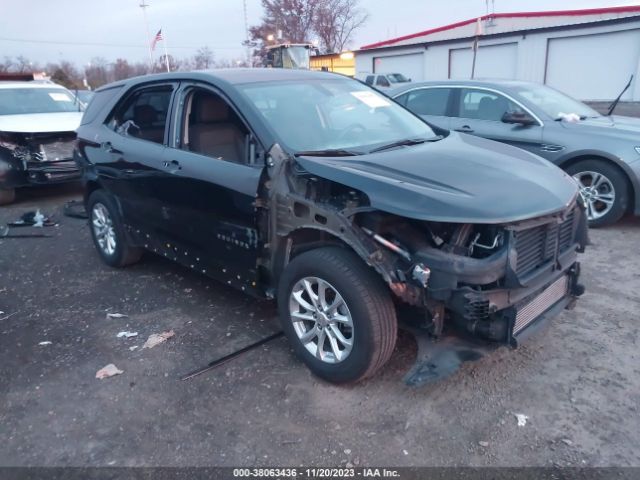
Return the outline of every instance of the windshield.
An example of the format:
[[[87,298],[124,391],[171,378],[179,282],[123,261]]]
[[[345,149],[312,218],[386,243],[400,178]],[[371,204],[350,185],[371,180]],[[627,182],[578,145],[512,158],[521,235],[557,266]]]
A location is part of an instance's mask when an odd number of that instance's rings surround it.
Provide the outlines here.
[[[397,74],[388,74],[387,76],[391,83],[405,83],[410,81],[408,78],[401,74],[395,73]]]
[[[525,86],[517,86],[513,88],[518,94],[545,112],[546,114],[555,119],[561,118],[570,114],[575,114],[582,118],[595,117],[601,116],[598,112],[583,103],[568,96],[554,89],[541,85],[529,85]]]
[[[326,79],[289,82],[248,84],[240,87],[244,94],[267,121],[284,145],[296,151],[345,150],[369,151],[377,146],[409,138],[432,138],[436,135],[427,124],[383,95],[363,84],[349,79],[330,78]]]
[[[0,88],[0,115],[32,114],[41,113],[49,113],[70,112],[79,111],[80,107],[78,102],[71,93],[64,89],[60,88]]]

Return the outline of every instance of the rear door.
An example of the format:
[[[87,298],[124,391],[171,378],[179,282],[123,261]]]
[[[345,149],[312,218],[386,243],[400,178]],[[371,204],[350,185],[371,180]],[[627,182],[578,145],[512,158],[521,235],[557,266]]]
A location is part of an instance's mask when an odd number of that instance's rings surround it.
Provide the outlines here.
[[[161,215],[162,207],[158,193],[158,181],[161,176],[168,135],[168,118],[171,102],[178,83],[166,83],[140,86],[134,89],[118,104],[107,119],[106,132],[102,137],[101,148],[107,161],[97,166],[99,176],[107,187],[118,199],[122,209],[125,222],[148,231],[157,231],[162,220]]]
[[[527,126],[502,122],[502,116],[507,112],[513,112],[524,111],[532,116],[534,115],[517,102],[494,90],[478,88],[454,88],[456,96],[450,126],[454,130],[509,144],[539,154],[542,143],[543,128],[541,123]]]
[[[444,129],[449,129],[450,121],[448,114],[451,105],[452,89],[447,87],[426,87],[422,88],[417,88],[396,97],[396,101],[430,123]]]

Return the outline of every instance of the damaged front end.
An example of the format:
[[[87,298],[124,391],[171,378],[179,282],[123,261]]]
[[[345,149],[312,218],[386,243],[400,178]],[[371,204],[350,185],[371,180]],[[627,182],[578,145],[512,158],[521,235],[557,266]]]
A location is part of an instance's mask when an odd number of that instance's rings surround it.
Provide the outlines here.
[[[422,319],[407,326],[418,338],[419,359],[406,378],[407,384],[418,385],[441,378],[454,372],[462,362],[475,359],[499,345],[516,346],[547,319],[554,316],[565,308],[572,308],[584,289],[579,282],[580,268],[577,257],[588,242],[586,216],[576,194],[561,210],[531,219],[490,223],[449,222],[410,218],[386,212],[372,206],[367,193],[321,177],[306,170],[277,147],[269,155],[269,179],[259,205],[269,206],[264,227],[269,232],[264,263],[265,271],[281,271],[295,253],[329,241],[348,246],[381,275],[398,301],[419,308],[423,313]]]
[[[65,182],[74,180],[79,178],[79,171],[73,159],[74,144],[76,136],[75,132],[29,133],[17,132],[0,132],[0,188],[12,188],[33,185]]]

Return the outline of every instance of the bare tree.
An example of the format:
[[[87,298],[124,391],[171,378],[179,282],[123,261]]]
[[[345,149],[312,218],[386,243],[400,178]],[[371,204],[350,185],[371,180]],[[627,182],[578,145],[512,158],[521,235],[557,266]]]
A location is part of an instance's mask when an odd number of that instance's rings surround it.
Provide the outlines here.
[[[212,68],[214,65],[214,55],[212,51],[206,46],[205,46],[198,49],[192,60],[192,65],[193,69],[199,70]]]
[[[109,82],[108,71],[108,61],[102,57],[93,57],[89,64],[85,69],[85,77],[89,86],[93,89],[97,88]]]
[[[322,0],[317,10],[316,18],[314,24],[314,29],[320,41],[320,48],[327,53],[335,53],[343,51],[349,44],[353,37],[354,32],[359,28],[363,26],[368,19],[368,13],[361,9],[359,5],[359,0]]]
[[[256,46],[255,56],[264,57],[266,45],[283,42],[294,43],[302,43],[309,42],[314,31],[314,22],[319,7],[323,0],[262,0],[262,5],[264,12],[260,24],[250,27],[249,31],[251,39]]]

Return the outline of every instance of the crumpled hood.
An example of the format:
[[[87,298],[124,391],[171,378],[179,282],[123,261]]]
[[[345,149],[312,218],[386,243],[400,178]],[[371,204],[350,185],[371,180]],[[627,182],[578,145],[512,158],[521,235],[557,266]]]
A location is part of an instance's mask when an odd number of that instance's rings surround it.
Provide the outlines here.
[[[505,223],[538,217],[563,210],[575,199],[578,191],[576,182],[556,166],[537,156],[511,146],[467,135],[452,132],[446,139],[435,142],[354,157],[299,157],[296,162],[310,173],[343,184],[367,194],[373,207],[386,212],[414,219],[458,223]]]
[[[0,115],[0,131],[20,133],[33,133],[64,132],[75,131],[80,124],[83,112],[60,112],[56,113],[45,113],[31,114],[9,115]]]
[[[631,117],[613,115],[612,117],[604,116],[590,118],[577,122],[561,122],[562,126],[571,130],[576,130],[589,135],[598,135],[632,141],[636,143],[640,143],[640,119]]]

